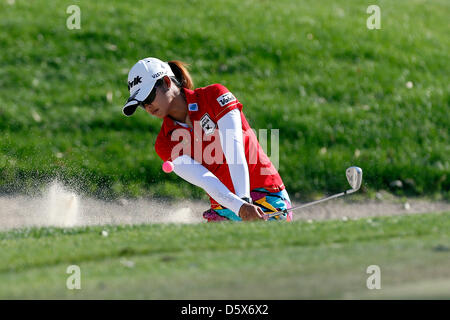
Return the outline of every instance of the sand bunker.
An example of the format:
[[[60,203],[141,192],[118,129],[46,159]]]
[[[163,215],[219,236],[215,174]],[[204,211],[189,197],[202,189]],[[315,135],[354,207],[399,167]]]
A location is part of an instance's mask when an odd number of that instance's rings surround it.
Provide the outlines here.
[[[47,226],[72,227],[90,225],[123,224],[162,223],[200,223],[205,221],[202,217],[202,212],[209,208],[209,201],[161,201],[149,199],[128,200],[124,199],[108,202],[82,197],[71,191],[57,182],[53,182],[42,196],[33,197],[21,196],[0,196],[0,230],[33,226]],[[344,199],[335,200],[302,210],[294,212],[294,220],[300,219],[313,220],[336,219],[350,219],[373,216],[405,214],[450,211],[450,203],[444,202],[433,202],[424,200],[408,199],[407,204],[396,201],[385,201],[371,200],[355,203],[348,202]],[[293,200],[294,206],[301,203]]]

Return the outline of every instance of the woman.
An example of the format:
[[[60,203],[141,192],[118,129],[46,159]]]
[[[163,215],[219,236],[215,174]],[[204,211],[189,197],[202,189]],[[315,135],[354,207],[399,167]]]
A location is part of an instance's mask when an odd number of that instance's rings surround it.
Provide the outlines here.
[[[203,213],[203,217],[209,221],[231,220],[235,221],[263,219],[267,220],[265,213],[284,210],[291,207],[289,197],[280,176],[260,146],[242,111],[242,105],[226,87],[216,84],[193,90],[193,83],[184,63],[178,61],[164,62],[155,58],[146,58],[137,62],[131,69],[128,76],[128,86],[130,97],[123,108],[123,113],[127,116],[131,116],[139,106],[143,107],[148,113],[163,120],[161,129],[156,139],[155,148],[157,153],[163,161],[171,160],[174,166],[173,171],[179,176],[189,182],[204,189],[210,196],[211,208]],[[283,214],[269,220],[292,220],[291,214]]]

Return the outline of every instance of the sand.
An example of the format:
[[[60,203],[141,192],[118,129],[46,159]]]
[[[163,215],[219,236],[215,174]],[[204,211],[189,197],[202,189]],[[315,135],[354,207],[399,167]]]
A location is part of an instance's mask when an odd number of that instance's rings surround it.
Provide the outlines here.
[[[121,199],[109,202],[83,197],[69,190],[55,181],[42,195],[33,197],[20,195],[10,196],[0,196],[0,230],[37,226],[73,227],[91,225],[145,224],[156,223],[206,223],[201,214],[210,207],[208,201],[192,201],[188,200],[176,201],[165,201],[149,199]],[[391,196],[389,200],[359,200],[355,202],[349,195],[347,199],[342,198],[294,212],[294,220],[355,219],[363,217],[450,211],[450,203],[441,201],[433,201],[421,199],[393,199]],[[293,206],[303,203],[293,199]]]

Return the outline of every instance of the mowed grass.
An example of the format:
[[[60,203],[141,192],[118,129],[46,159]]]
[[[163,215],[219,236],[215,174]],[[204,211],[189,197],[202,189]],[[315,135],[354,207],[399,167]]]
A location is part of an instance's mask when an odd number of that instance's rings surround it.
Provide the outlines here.
[[[340,220],[316,222],[272,223],[221,223],[217,224],[110,226],[68,229],[46,228],[16,230],[0,233],[0,299],[35,298],[64,299],[88,298],[103,299],[292,299],[315,298],[325,299],[384,298],[450,298],[450,212],[446,213],[383,217],[344,221]],[[65,272],[69,265],[79,265],[81,272],[81,290],[68,290],[65,283],[70,275]],[[378,265],[381,270],[381,290],[369,290],[366,286],[369,265]],[[100,235],[104,229],[109,233],[107,237]]]
[[[253,129],[279,129],[279,171],[291,195],[304,198],[339,191],[346,187],[343,172],[349,165],[358,165],[365,171],[363,191],[386,189],[409,195],[438,194],[448,199],[450,165],[449,122],[449,2],[445,0],[371,1],[381,7],[381,30],[367,30],[366,25],[368,2],[363,0],[279,1],[228,0],[156,1],[137,0],[130,2],[108,0],[90,1],[23,1],[0,1],[0,193],[34,192],[56,177],[80,192],[104,198],[147,196],[206,197],[202,190],[180,181],[175,175],[164,175],[153,145],[162,121],[144,114],[140,109],[133,118],[125,118],[120,110],[127,97],[126,81],[128,69],[141,57],[155,56],[165,60],[178,59],[191,63],[191,72],[197,87],[219,82],[228,87],[244,105],[244,111]],[[70,30],[66,27],[67,7],[75,3],[81,8],[81,30]],[[403,188],[390,187],[393,180],[402,180]]]

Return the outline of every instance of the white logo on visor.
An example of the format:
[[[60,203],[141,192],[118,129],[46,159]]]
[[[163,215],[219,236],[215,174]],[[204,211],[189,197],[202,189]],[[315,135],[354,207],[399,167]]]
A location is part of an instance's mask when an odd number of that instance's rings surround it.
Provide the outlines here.
[[[228,92],[224,94],[217,98],[218,103],[223,107],[229,103],[237,100],[231,92]]]
[[[156,78],[161,76],[162,75],[166,73],[163,71],[159,71],[161,72],[158,72],[152,75],[152,78]]]

